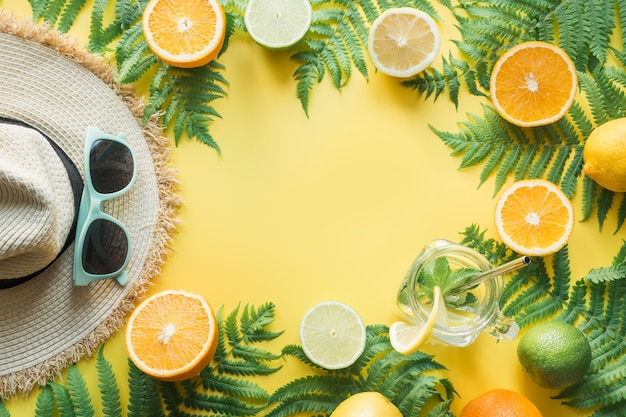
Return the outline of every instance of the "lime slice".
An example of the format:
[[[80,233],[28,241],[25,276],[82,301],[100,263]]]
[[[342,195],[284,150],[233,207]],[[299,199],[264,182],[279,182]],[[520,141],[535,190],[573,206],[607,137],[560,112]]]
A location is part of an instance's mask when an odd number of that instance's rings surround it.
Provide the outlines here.
[[[429,337],[436,323],[447,325],[447,312],[443,295],[439,286],[433,287],[433,295],[434,301],[428,318],[423,325],[414,325],[401,321],[395,321],[390,327],[389,331],[391,344],[394,349],[400,353],[405,354],[410,354],[418,350],[426,341]]]
[[[365,350],[366,332],[364,324],[358,313],[348,305],[335,301],[327,301],[316,304],[306,312],[301,321],[299,332],[301,344],[305,354],[312,362],[326,369],[340,369],[345,368],[353,364]]]
[[[309,0],[250,0],[245,10],[244,19],[245,25],[251,37],[258,43],[268,48],[275,49],[285,48],[293,45],[302,39],[307,32],[311,24],[312,10]]]

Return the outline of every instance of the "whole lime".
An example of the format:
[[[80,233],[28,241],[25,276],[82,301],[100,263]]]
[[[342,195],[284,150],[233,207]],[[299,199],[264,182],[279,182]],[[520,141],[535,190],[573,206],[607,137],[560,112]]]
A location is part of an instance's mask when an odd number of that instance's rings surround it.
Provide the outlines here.
[[[377,392],[362,392],[353,395],[341,402],[332,413],[329,417],[403,417],[399,409],[384,396]]]
[[[599,126],[593,130],[585,142],[583,154],[584,163],[583,168],[585,175],[592,179],[604,188],[616,192],[622,192],[626,191],[626,118],[617,118],[609,121]]]
[[[535,383],[544,388],[557,389],[568,387],[579,381],[585,374],[590,366],[591,358],[591,350],[588,340],[582,332],[572,325],[561,321],[553,320],[539,323],[527,331],[522,337],[517,348],[517,355],[523,369]]]

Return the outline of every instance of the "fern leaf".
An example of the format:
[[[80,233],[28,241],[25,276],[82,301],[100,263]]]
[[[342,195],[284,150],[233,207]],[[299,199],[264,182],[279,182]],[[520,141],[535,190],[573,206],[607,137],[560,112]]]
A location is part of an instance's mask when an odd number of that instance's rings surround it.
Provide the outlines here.
[[[117,382],[111,364],[104,358],[104,347],[102,346],[98,351],[96,362],[96,367],[98,375],[98,385],[102,402],[102,411],[105,416],[118,417],[122,417],[120,401],[120,394]]]
[[[272,367],[265,364],[255,363],[244,360],[233,360],[225,358],[219,363],[217,368],[219,372],[240,376],[267,375],[273,374],[281,368],[279,367]]]
[[[177,384],[168,382],[160,381],[157,385],[158,391],[162,399],[166,411],[168,412],[167,416],[177,416],[182,406],[184,406],[184,396],[179,390]],[[164,413],[157,411],[156,415],[164,415]],[[189,382],[183,382],[185,385]],[[145,415],[151,415],[150,413]]]
[[[74,23],[78,15],[86,3],[86,0],[69,0],[69,3],[65,7],[61,14],[57,29],[63,33],[67,33]]]
[[[35,413],[35,417],[52,417],[54,410],[54,398],[52,390],[49,386],[44,386],[43,388],[37,397],[36,404]],[[1,410],[2,406],[0,402],[0,416],[4,416]]]
[[[354,384],[354,379],[351,375],[343,373],[332,373],[321,375],[311,375],[296,379],[277,389],[271,396],[270,403],[275,403],[288,401],[292,399],[298,398],[309,393],[328,393],[334,396],[343,397],[356,393],[356,388]]]
[[[101,53],[103,49],[108,43],[103,41],[102,37],[104,14],[105,9],[107,5],[107,0],[95,0],[91,16],[90,29],[88,43],[87,47],[90,52],[95,53]]]
[[[576,398],[565,402],[564,403],[573,407],[585,409],[615,404],[626,400],[626,382],[619,380],[612,384],[601,389],[584,393]]]
[[[270,398],[268,392],[257,384],[248,380],[233,378],[217,373],[212,367],[207,367],[201,374],[202,378],[203,388],[229,395],[234,397],[254,399],[258,400],[259,399],[267,401]]]
[[[58,20],[60,15],[62,12],[65,5],[65,0],[52,0],[47,2],[43,10],[42,14],[43,20],[47,23],[52,27],[54,27]]]
[[[595,283],[606,282],[624,278],[626,275],[626,264],[625,264],[603,268],[596,268],[589,271],[585,278],[588,282]]]
[[[129,376],[128,380],[129,394],[128,417],[142,417],[145,415],[149,415],[157,417],[163,414],[160,409],[159,397],[155,380],[145,374],[138,369],[129,358]]]
[[[273,354],[267,350],[252,346],[240,344],[233,346],[232,351],[231,350],[233,357],[237,358],[241,358],[248,361],[253,362],[266,362],[273,361],[280,358],[282,356]]]
[[[437,387],[438,380],[436,377],[425,375],[419,375],[416,379],[416,383],[408,385],[408,389],[402,392],[400,401],[398,407],[403,415],[418,415],[429,401],[438,394]]]
[[[361,389],[365,391],[377,391],[382,393],[390,399],[403,399],[407,394],[407,390],[409,391],[415,388],[415,383],[425,371],[432,371],[446,369],[441,365],[433,360],[430,356],[417,352],[420,355],[413,354],[411,359],[398,358],[392,350],[386,354],[384,359],[376,361],[369,366],[367,379],[364,381]]]
[[[253,343],[273,340],[279,336],[284,332],[271,332],[263,329],[274,321],[275,307],[274,303],[266,303],[255,309],[253,306],[245,306],[241,320],[241,329],[243,336],[243,341],[246,343]]]
[[[255,406],[230,396],[209,395],[195,391],[193,391],[186,396],[184,400],[185,406],[195,409],[230,416],[252,416],[263,410],[265,406]]]
[[[604,223],[607,218],[615,199],[615,193],[604,188],[600,187],[600,189],[596,203],[597,209],[596,215],[600,230],[602,230]]]
[[[48,0],[29,0],[30,5],[32,10],[33,17],[33,21],[37,21],[42,18],[43,15],[46,7],[48,3]]]
[[[237,320],[239,312],[239,306],[237,306],[227,317],[224,322],[223,329],[228,338],[228,342],[231,346],[237,344],[241,342],[241,336],[239,332],[238,320]]]
[[[74,407],[68,389],[57,383],[50,382],[46,385],[51,388],[55,400],[55,404],[59,414],[65,417],[75,417]]]
[[[624,408],[626,407],[626,402],[622,401],[611,405],[605,406],[593,412],[589,417],[623,417]]]
[[[136,43],[134,49],[128,52],[124,61],[118,61],[119,69],[118,77],[120,83],[132,83],[137,81],[155,65],[160,61],[155,55],[151,53],[150,49],[146,41],[143,40]]]
[[[75,413],[76,417],[90,417],[94,415],[94,411],[86,384],[80,372],[76,366],[74,364],[68,368],[66,377],[67,381],[67,387]]]
[[[332,395],[309,394],[305,394],[298,397],[292,397],[280,403],[267,414],[267,417],[287,417],[301,414],[299,413],[313,414],[318,416],[325,415],[330,415],[337,406],[341,400]]]
[[[583,316],[586,309],[586,304],[587,288],[583,280],[578,280],[570,291],[568,303],[564,307],[563,311],[557,319],[570,323],[574,323],[578,319]]]

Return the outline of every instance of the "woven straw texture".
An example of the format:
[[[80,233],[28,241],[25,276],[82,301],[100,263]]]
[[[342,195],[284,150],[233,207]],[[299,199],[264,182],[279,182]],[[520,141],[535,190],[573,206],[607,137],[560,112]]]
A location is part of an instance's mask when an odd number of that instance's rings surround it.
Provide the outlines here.
[[[145,292],[148,283],[158,274],[168,252],[176,224],[176,211],[180,202],[176,192],[177,180],[169,160],[170,146],[154,119],[142,124],[143,103],[130,88],[121,88],[113,81],[110,64],[100,57],[88,53],[74,41],[52,30],[6,14],[0,14],[0,116],[20,120],[42,131],[62,148],[84,175],[83,154],[84,139],[87,126],[95,126],[110,134],[125,133],[137,156],[138,174],[137,181],[129,192],[104,204],[104,210],[123,222],[129,229],[132,247],[128,267],[129,283],[122,287],[114,280],[102,280],[85,287],[73,287],[72,272],[73,244],[48,268],[36,278],[18,286],[0,291],[0,397],[5,399],[21,393],[26,394],[38,384],[43,384],[57,375],[66,367],[95,351],[99,345],[121,327],[138,297]]]

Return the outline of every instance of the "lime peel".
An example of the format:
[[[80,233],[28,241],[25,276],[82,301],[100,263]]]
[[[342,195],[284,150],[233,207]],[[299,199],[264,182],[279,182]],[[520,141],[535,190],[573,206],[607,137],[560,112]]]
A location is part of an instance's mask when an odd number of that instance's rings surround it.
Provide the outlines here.
[[[263,46],[272,49],[282,49],[290,47],[300,41],[307,33],[312,21],[312,9],[309,0],[250,0],[244,13],[244,22],[247,30],[254,41]]]
[[[346,368],[354,363],[361,355],[365,349],[366,335],[365,326],[359,314],[349,306],[337,301],[325,301],[315,305],[306,312],[301,320],[299,332],[300,339],[304,353],[313,363],[324,368],[333,370]]]

